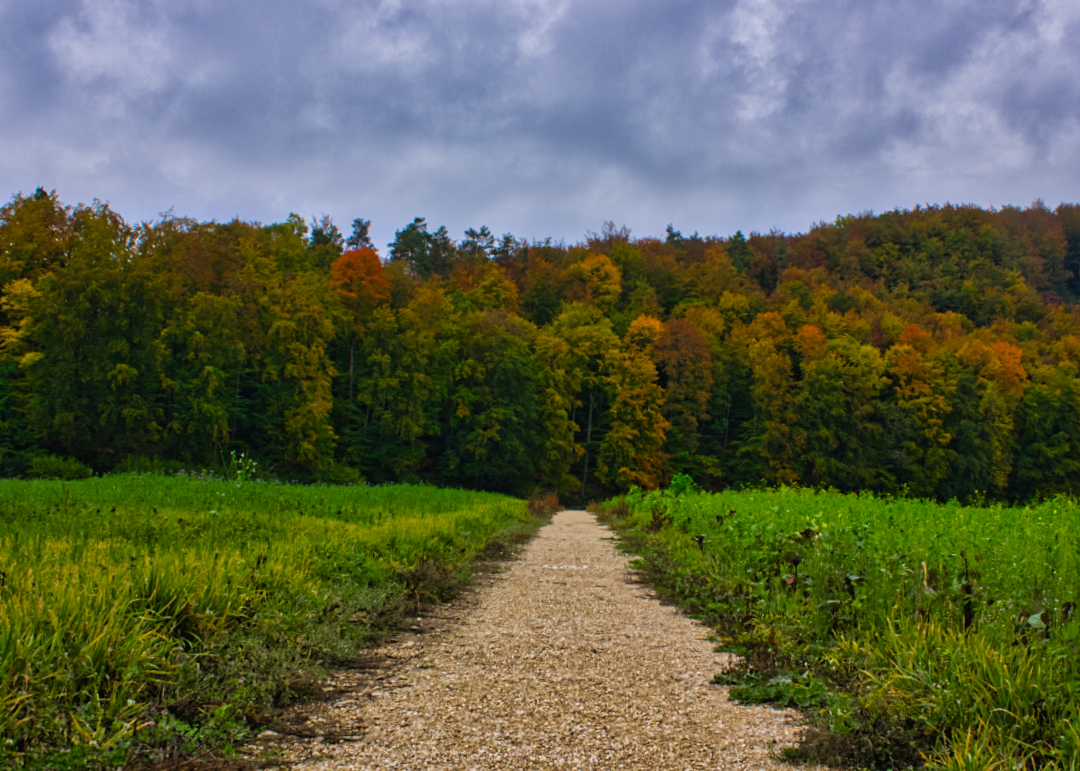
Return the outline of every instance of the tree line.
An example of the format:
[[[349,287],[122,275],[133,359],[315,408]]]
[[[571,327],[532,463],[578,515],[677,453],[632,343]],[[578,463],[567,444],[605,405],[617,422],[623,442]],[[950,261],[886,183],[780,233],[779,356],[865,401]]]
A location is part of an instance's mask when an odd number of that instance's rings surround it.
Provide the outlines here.
[[[459,242],[419,218],[398,231],[382,259],[369,238],[370,222],[357,218],[347,238],[327,216],[309,223],[295,214],[281,223],[207,222],[172,216],[132,226],[106,204],[67,206],[41,188],[30,196],[16,195],[0,211],[0,475],[19,476],[42,454],[74,458],[102,473],[150,457],[195,467],[220,466],[232,452],[245,452],[287,479],[422,481],[522,494],[541,487],[584,499],[635,486],[653,488],[684,472],[705,488],[784,483],[951,499],[1031,499],[1080,490],[1080,205],[996,209],[949,205],[846,216],[799,234],[684,235],[670,226],[663,238],[637,238],[610,223],[575,244],[523,240],[470,228]]]

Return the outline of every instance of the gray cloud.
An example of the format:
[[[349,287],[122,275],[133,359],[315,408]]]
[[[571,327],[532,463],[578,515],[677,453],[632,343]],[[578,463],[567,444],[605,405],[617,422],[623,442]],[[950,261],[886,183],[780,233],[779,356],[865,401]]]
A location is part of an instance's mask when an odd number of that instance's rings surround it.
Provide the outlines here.
[[[343,227],[355,216],[371,217],[381,243],[418,214],[455,232],[482,224],[523,236],[577,239],[606,219],[628,224],[639,234],[661,234],[666,223],[708,234],[775,227],[796,231],[837,214],[947,200],[993,205],[1076,199],[1080,165],[1080,8],[1065,0],[869,3],[816,0],[731,0],[719,3],[576,0],[394,0],[232,3],[186,0],[9,0],[0,5],[0,182],[9,193],[45,185],[69,202],[106,198],[129,219],[148,219],[168,208],[200,218],[278,220],[290,212],[332,214]]]

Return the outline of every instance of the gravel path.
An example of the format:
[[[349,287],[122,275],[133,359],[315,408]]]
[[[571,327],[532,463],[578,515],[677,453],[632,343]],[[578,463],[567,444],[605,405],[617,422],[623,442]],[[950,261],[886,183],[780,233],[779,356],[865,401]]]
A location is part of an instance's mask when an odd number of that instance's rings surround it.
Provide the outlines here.
[[[728,655],[715,653],[706,629],[658,601],[646,587],[632,582],[626,558],[618,554],[609,533],[584,512],[565,510],[539,532],[520,558],[451,608],[431,627],[402,636],[378,652],[393,662],[378,679],[338,675],[332,700],[314,709],[307,724],[320,737],[305,741],[276,737],[279,755],[305,771],[348,769],[677,769],[792,768],[769,758],[770,749],[791,744],[799,731],[795,713],[730,703],[725,688],[709,684],[712,676],[726,665]]]

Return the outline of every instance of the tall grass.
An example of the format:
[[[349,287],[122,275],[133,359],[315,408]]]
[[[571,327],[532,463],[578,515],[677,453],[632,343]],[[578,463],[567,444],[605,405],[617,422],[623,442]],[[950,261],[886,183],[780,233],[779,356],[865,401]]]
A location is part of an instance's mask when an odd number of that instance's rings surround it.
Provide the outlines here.
[[[717,623],[733,647],[747,655],[745,669],[719,679],[740,686],[734,693],[746,699],[779,701],[813,708],[828,733],[816,747],[819,759],[897,768],[925,760],[934,767],[963,768],[971,761],[1003,768],[1071,768],[1080,763],[1080,621],[1075,614],[1080,597],[1080,505],[1063,498],[1024,508],[976,507],[782,488],[775,490],[706,494],[636,493],[608,504],[628,544],[642,555],[641,565],[669,591]]]
[[[196,720],[200,710],[229,708],[236,720],[253,720],[311,688],[318,663],[354,656],[386,614],[442,597],[494,537],[529,520],[524,502],[497,495],[414,486],[380,487],[301,487],[132,475],[71,482],[0,481],[0,738],[0,757],[14,758],[46,748],[119,746],[162,722],[160,706],[171,705],[173,714]]]

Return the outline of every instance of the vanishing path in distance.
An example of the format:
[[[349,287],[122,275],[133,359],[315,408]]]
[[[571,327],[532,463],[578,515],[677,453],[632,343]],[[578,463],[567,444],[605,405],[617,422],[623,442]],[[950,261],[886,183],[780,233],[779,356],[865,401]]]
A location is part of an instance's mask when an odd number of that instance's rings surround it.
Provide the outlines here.
[[[608,532],[584,511],[563,511],[539,532],[520,557],[461,601],[432,612],[444,614],[436,628],[400,637],[378,651],[397,662],[380,682],[353,685],[313,713],[308,725],[336,726],[349,741],[284,746],[285,759],[302,759],[297,771],[361,769],[680,769],[792,768],[768,757],[770,748],[792,744],[798,732],[795,713],[728,702],[726,689],[709,683],[727,660],[706,638],[710,630],[658,601],[647,587],[637,584]]]

